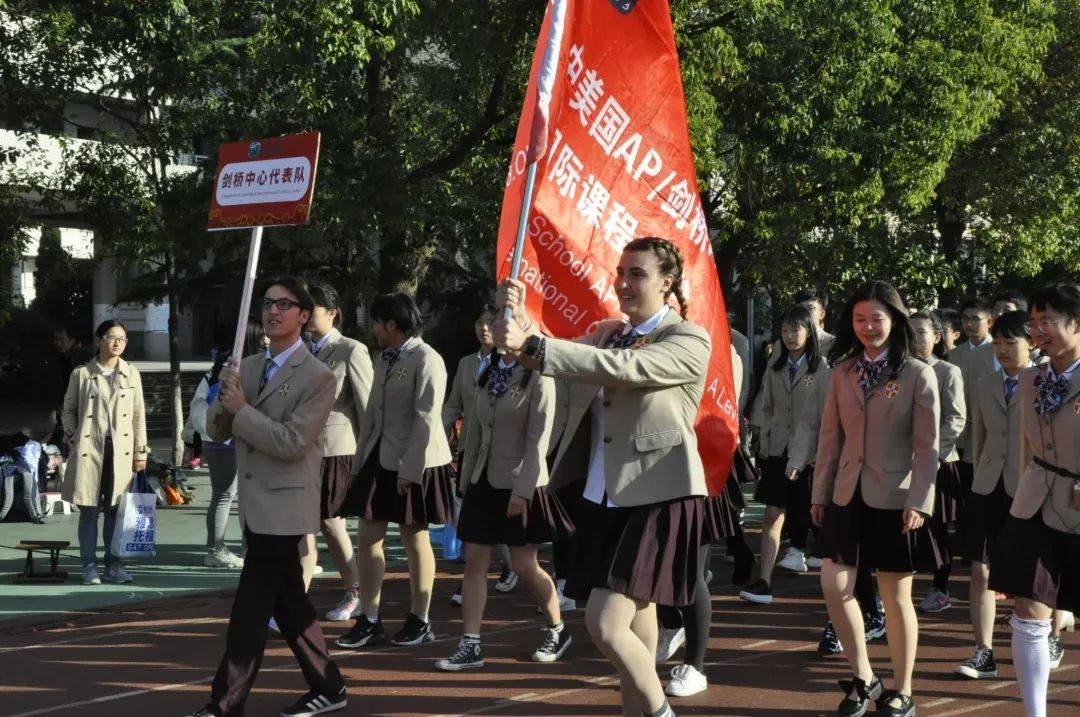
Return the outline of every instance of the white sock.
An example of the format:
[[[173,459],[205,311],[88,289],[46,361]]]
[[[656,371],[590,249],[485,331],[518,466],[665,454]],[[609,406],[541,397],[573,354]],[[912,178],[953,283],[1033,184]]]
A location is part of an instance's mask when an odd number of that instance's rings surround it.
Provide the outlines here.
[[[418,618],[425,624],[429,622],[429,616],[426,614],[422,615],[417,615]]]
[[[1012,632],[1012,648],[1014,667],[1028,717],[1046,717],[1046,699],[1050,669],[1048,639],[1051,629],[1050,620],[1035,620],[1021,619],[1014,614],[1010,621]]]

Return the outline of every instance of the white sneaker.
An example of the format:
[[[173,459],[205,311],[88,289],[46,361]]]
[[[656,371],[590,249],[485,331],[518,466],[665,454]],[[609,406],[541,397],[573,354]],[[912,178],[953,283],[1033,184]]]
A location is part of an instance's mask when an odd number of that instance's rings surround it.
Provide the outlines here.
[[[313,569],[312,574],[315,575],[319,575],[323,574],[324,570],[322,566],[318,564],[316,564]]]
[[[114,565],[106,570],[104,577],[104,581],[117,584],[126,584],[131,583],[135,580],[132,575],[122,567],[118,565]]]
[[[347,621],[361,613],[359,596],[354,590],[346,590],[343,598],[336,607],[330,610],[326,613],[325,618],[330,621]]]
[[[244,560],[240,557],[225,548],[218,550],[209,550],[204,559],[204,566],[211,568],[217,568],[238,569],[243,568]]]
[[[821,568],[822,564],[822,559],[817,557],[811,556],[806,556],[805,561],[806,565],[808,569],[817,569]]]
[[[573,611],[577,609],[576,600],[565,596],[564,593],[565,579],[556,580],[556,587],[557,591],[559,608],[561,613]]]
[[[682,664],[673,668],[670,680],[664,692],[670,696],[685,697],[693,695],[703,691],[708,687],[707,677],[690,665]]]
[[[659,631],[656,658],[656,662],[659,663],[669,660],[681,646],[686,642],[685,628],[671,629],[661,627]]]
[[[783,559],[777,563],[777,567],[793,572],[800,573],[805,573],[808,567],[803,551],[793,547],[789,547]]]

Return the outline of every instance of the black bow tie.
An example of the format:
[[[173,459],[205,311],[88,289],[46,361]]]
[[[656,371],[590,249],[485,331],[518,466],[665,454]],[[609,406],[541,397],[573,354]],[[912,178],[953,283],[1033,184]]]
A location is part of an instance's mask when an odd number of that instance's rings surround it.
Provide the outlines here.
[[[387,348],[383,350],[382,355],[381,353],[383,359],[386,364],[386,374],[388,376],[393,367],[400,357],[401,351],[400,349]]]

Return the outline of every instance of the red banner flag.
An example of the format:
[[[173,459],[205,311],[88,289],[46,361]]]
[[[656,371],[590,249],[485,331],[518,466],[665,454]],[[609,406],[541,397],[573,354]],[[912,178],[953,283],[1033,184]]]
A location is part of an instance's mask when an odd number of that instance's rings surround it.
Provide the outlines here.
[[[696,428],[711,495],[720,491],[728,477],[739,433],[727,317],[697,184],[674,34],[667,0],[551,0],[535,54],[506,184],[498,237],[497,272],[500,279],[509,275],[529,160],[538,156],[535,198],[529,214],[520,278],[528,288],[528,309],[549,335],[572,338],[587,333],[602,319],[621,315],[614,287],[615,271],[623,246],[638,236],[657,236],[671,239],[686,257],[684,293],[689,302],[689,318],[710,332],[713,349]],[[535,146],[537,133],[545,140],[542,149]]]

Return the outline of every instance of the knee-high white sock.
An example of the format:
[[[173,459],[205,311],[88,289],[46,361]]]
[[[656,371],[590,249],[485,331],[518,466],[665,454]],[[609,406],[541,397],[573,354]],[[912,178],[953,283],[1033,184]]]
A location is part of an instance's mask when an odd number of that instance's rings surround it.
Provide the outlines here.
[[[1051,631],[1050,620],[1031,620],[1019,618],[1014,614],[1010,621],[1012,632],[1012,647],[1013,659],[1018,682],[1028,717],[1046,717],[1046,699],[1050,668],[1048,638]]]

